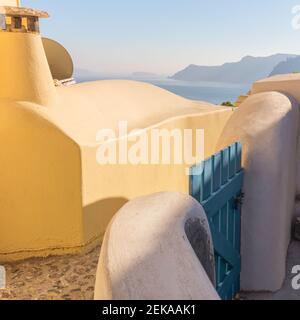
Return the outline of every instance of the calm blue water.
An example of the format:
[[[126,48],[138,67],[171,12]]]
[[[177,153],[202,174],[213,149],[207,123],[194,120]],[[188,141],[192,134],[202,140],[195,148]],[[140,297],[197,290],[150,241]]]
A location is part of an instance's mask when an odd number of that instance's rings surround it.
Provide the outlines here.
[[[216,104],[220,104],[227,101],[235,102],[238,97],[239,96],[248,92],[250,88],[250,85],[244,86],[246,85],[241,86],[221,83],[209,83],[205,82],[195,83],[181,81],[169,79],[164,80],[148,80],[145,81],[154,84],[162,88],[189,99],[194,100],[198,100],[210,102]]]
[[[216,104],[220,104],[227,101],[235,102],[238,96],[245,94],[249,91],[251,85],[235,85],[220,83],[198,82],[200,83],[187,82],[164,78],[154,78],[150,79],[140,78],[127,78],[121,78],[126,79],[140,81],[153,84],[183,97],[193,100],[197,100],[210,102]],[[88,81],[88,79],[77,79],[78,82]],[[95,80],[94,78],[89,80]]]

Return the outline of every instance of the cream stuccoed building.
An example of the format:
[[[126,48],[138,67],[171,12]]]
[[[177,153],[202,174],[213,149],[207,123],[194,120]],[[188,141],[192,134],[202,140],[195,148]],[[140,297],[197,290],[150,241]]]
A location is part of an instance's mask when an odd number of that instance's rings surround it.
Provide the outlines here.
[[[186,174],[186,166],[182,164],[172,166],[160,165],[99,165],[96,159],[97,150],[101,144],[96,138],[99,130],[107,128],[117,131],[121,120],[127,120],[128,130],[141,129],[149,135],[152,128],[172,130],[176,128],[180,130],[201,128],[205,130],[205,157],[213,154],[222,130],[233,112],[233,108],[219,107],[203,102],[194,102],[175,95],[152,85],[130,81],[98,81],[67,86],[62,85],[63,79],[57,79],[60,60],[68,56],[57,46],[45,45],[39,30],[39,19],[49,17],[46,12],[18,7],[3,6],[1,15],[5,22],[0,33],[0,108],[2,133],[0,137],[2,149],[0,170],[1,178],[0,194],[3,198],[0,216],[4,223],[1,225],[0,260],[7,261],[29,257],[80,252],[98,244],[102,241],[107,225],[115,213],[127,202],[136,197],[164,190],[188,192],[189,184]],[[57,49],[58,57],[56,63],[50,51]],[[66,59],[70,66],[67,76],[71,78],[72,64]],[[119,138],[128,140],[129,147],[132,143],[127,136]],[[3,1],[2,5],[19,4]],[[29,21],[35,21],[33,28]],[[50,68],[48,59],[52,59]]]
[[[237,108],[221,107],[205,102],[191,101],[149,84],[122,80],[99,81],[77,84],[72,81],[73,62],[67,51],[52,39],[42,39],[38,20],[49,17],[47,12],[21,7],[19,1],[0,0],[0,147],[0,262],[14,261],[32,257],[42,257],[83,252],[101,243],[104,239],[97,278],[96,298],[154,298],[160,282],[153,281],[151,291],[140,291],[137,285],[166,274],[175,281],[184,271],[179,261],[169,273],[174,257],[166,255],[180,244],[179,256],[186,257],[193,269],[192,275],[200,276],[205,292],[196,287],[191,275],[182,277],[180,283],[174,284],[173,296],[177,298],[202,298],[219,299],[209,278],[189,244],[180,242],[186,231],[183,226],[189,217],[203,219],[203,208],[187,197],[190,187],[185,164],[98,164],[96,155],[101,143],[96,138],[99,130],[108,128],[117,131],[120,121],[127,120],[128,130],[141,129],[136,134],[145,134],[150,139],[152,129],[204,130],[204,158],[209,157],[235,141],[243,142],[243,154],[245,203],[243,207],[241,243],[242,274],[241,285],[243,290],[274,291],[279,290],[285,277],[287,249],[291,238],[291,226],[298,207],[300,176],[300,148],[298,144],[299,120],[299,96],[300,78],[298,74],[275,77],[255,82],[248,98]],[[137,232],[142,247],[132,247],[124,258],[124,250],[111,250],[124,244],[124,234],[130,234],[130,241],[134,242],[135,236],[131,229],[137,227],[133,210],[138,210],[139,226],[145,233]],[[164,263],[161,270],[152,248],[162,248]],[[134,143],[128,134],[116,139],[117,147],[126,140],[130,148]],[[142,263],[153,271],[142,276],[144,269],[134,267],[134,261]],[[181,289],[185,279],[191,284],[190,290]],[[163,201],[170,201],[167,212]],[[135,274],[125,274],[131,270],[138,270]],[[203,233],[210,237],[208,227]],[[122,279],[127,279],[124,290]],[[157,213],[151,216],[152,208]],[[136,255],[137,251],[146,256]],[[207,253],[212,254],[209,246]]]

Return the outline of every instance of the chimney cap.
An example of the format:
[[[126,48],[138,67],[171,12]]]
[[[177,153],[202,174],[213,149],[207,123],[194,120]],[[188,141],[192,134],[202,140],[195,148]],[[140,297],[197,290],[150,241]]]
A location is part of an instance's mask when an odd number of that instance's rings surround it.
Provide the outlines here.
[[[4,6],[0,6],[0,14],[2,14],[12,16],[34,17],[43,18],[49,18],[49,14],[47,12],[39,10],[28,8],[20,7]]]

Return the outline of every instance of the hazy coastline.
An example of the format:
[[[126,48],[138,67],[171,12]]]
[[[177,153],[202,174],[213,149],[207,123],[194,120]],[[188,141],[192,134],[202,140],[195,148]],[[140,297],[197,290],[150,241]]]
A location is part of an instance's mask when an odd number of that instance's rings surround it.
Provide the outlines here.
[[[140,81],[153,84],[164,89],[176,94],[192,100],[205,101],[216,104],[220,104],[223,102],[228,101],[235,102],[238,96],[245,94],[249,91],[251,85],[239,85],[222,83],[214,82],[194,82],[182,81],[161,77],[144,78],[144,77],[99,77],[76,77],[76,81],[79,83],[83,82],[99,80],[111,80],[116,79],[129,80]]]

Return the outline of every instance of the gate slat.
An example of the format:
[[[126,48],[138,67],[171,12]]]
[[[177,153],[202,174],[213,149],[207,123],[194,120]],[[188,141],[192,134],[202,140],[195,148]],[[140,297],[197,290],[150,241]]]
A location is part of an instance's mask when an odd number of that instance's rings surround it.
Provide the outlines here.
[[[229,150],[229,179],[230,179],[235,176],[236,170],[236,146],[234,145],[232,146],[230,146],[228,150]]]
[[[191,195],[201,203],[208,217],[214,244],[216,269],[217,288],[218,292],[222,299],[232,299],[240,289],[240,279],[241,259],[240,255],[241,219],[241,209],[236,200],[241,194],[244,173],[242,169],[242,146],[239,142],[232,145],[192,168],[191,169],[190,185]]]
[[[229,295],[233,296],[232,295],[234,296],[234,294],[231,290],[231,288],[234,284],[235,286],[235,281],[239,276],[240,270],[239,272],[239,267],[238,264],[235,268],[230,271],[230,272],[227,276],[224,282],[219,285],[219,290],[218,292],[220,296],[226,296],[228,292],[232,293]]]
[[[225,185],[220,188],[219,192],[214,195],[215,196],[205,201],[201,201],[203,206],[209,218],[213,215],[218,213],[218,208],[225,205],[233,195],[235,195],[240,192],[243,182],[243,172],[239,172],[231,181],[231,183]]]
[[[213,180],[213,192],[215,192],[219,190],[221,186],[221,162],[222,158],[221,157],[221,153],[217,153],[213,158],[213,173],[214,171]]]
[[[203,192],[202,201],[204,201],[208,199],[211,195],[212,191],[212,179],[213,175],[212,166],[212,158],[208,159],[209,160],[204,161],[203,180]]]
[[[240,172],[242,169],[242,147],[241,143],[236,143],[236,172]]]
[[[220,255],[228,262],[233,266],[239,261],[240,257],[240,256],[239,252],[234,249],[233,247],[228,244],[228,242],[224,236],[220,234],[216,228],[217,227],[211,226],[211,230],[214,243],[215,251]]]
[[[222,173],[222,183],[223,185],[227,183],[229,176],[229,151],[228,149],[221,151],[222,159],[222,163],[221,167]]]

